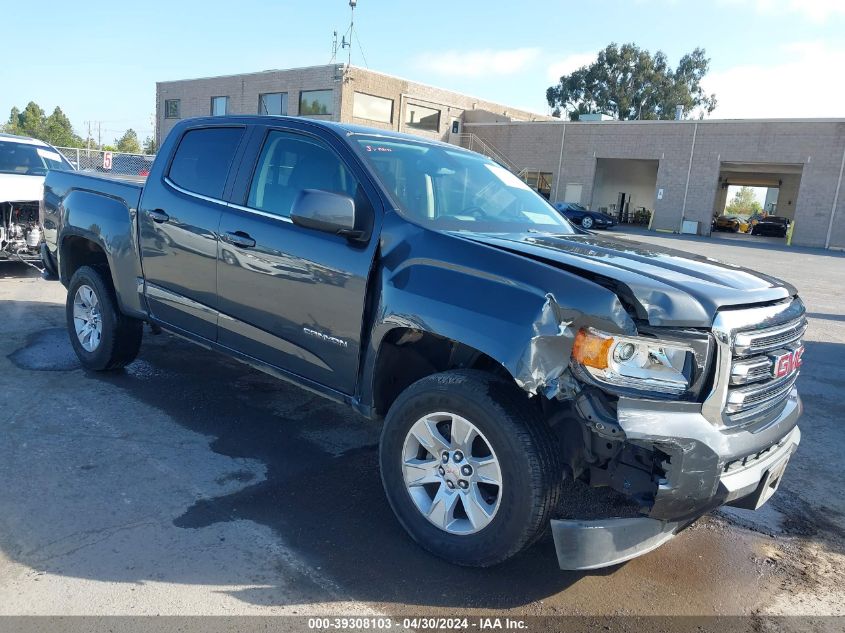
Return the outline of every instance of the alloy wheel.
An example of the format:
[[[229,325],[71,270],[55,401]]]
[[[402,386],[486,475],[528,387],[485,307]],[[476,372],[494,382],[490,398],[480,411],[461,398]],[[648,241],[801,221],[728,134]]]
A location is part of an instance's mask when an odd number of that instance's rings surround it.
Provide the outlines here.
[[[473,534],[485,528],[495,517],[502,499],[502,476],[499,461],[489,441],[473,423],[458,415],[446,412],[437,412],[426,415],[414,423],[405,438],[402,457],[402,470],[406,488],[416,507],[427,520],[447,533],[459,535]]]

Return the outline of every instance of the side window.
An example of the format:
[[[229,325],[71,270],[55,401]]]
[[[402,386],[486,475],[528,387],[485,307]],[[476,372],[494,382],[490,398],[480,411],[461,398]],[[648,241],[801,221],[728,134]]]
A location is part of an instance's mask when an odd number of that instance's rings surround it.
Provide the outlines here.
[[[292,133],[271,131],[265,142],[251,183],[247,206],[283,217],[289,217],[291,208],[298,194],[304,189],[323,190],[355,197],[358,185],[357,181],[334,151],[317,139]]]
[[[220,127],[191,130],[187,132],[180,141],[169,170],[169,177],[172,182],[186,190],[214,198],[221,198],[230,167],[239,143],[244,132],[243,128],[231,128]]]

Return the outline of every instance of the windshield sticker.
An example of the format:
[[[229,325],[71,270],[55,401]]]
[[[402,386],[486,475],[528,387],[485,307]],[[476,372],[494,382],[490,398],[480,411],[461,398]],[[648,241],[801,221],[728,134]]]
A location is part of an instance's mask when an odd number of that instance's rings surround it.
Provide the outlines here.
[[[364,145],[367,152],[391,152],[394,151],[390,148],[379,146]]]
[[[35,148],[39,156],[46,159],[58,162],[61,162],[61,157],[58,153],[47,150],[40,148]]]

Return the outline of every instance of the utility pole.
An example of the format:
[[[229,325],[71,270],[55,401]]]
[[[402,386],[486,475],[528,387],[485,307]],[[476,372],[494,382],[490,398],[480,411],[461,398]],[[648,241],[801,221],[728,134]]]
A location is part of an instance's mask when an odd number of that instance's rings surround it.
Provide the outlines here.
[[[91,121],[87,121],[87,126],[88,130],[87,137],[87,153],[90,157],[91,132]]]
[[[98,145],[101,149],[102,148],[102,144],[101,133],[102,129],[101,128],[101,123],[103,123],[99,121],[97,122],[98,126]]]

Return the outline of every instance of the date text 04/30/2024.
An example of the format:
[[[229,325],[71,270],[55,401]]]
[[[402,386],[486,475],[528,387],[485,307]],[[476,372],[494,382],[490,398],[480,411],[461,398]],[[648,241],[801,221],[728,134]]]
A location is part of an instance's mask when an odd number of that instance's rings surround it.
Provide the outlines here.
[[[516,618],[482,617],[473,619],[462,617],[451,618],[447,617],[415,617],[402,619],[401,628],[417,630],[523,630],[527,629],[527,624],[524,620]],[[312,630],[385,630],[399,627],[399,622],[386,617],[367,618],[363,617],[341,618],[308,618],[308,628]]]

